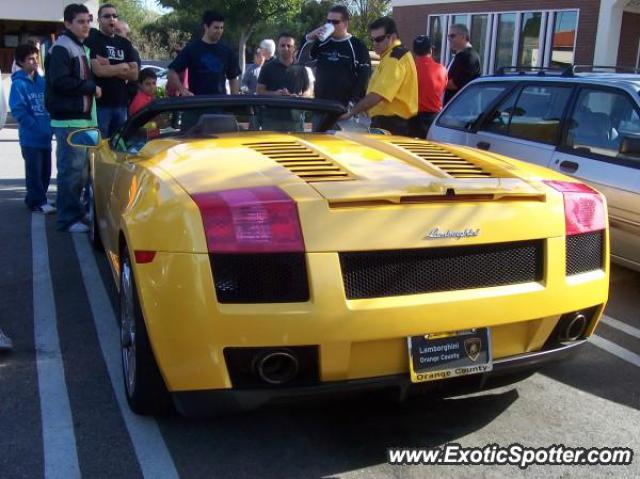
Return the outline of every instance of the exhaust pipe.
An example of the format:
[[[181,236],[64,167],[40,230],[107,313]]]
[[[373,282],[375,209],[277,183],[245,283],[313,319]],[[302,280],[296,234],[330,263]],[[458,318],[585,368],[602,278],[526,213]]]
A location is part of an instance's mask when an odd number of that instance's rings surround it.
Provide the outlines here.
[[[587,320],[584,314],[577,312],[564,320],[559,330],[558,338],[562,341],[573,341],[578,339],[585,333],[587,326]]]
[[[294,378],[297,374],[299,370],[299,363],[297,358],[292,354],[286,351],[273,351],[260,356],[255,363],[255,370],[260,379],[269,384],[276,385],[285,384]]]

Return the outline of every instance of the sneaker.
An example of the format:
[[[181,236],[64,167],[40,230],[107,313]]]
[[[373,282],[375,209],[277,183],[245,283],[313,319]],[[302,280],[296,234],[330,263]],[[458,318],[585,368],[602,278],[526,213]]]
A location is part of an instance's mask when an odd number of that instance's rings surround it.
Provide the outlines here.
[[[67,230],[68,232],[75,233],[84,233],[89,231],[89,227],[80,221],[78,221],[70,226]]]
[[[47,203],[37,207],[33,207],[31,210],[36,213],[40,213],[46,215],[52,214],[56,212],[57,210],[55,207]]]
[[[13,349],[13,344],[10,338],[5,335],[1,329],[0,330],[0,351],[7,351]]]

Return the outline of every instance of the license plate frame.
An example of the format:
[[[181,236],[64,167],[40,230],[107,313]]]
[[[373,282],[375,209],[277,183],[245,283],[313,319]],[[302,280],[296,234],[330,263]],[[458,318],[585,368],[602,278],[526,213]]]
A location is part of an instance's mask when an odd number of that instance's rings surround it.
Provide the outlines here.
[[[491,332],[489,328],[476,328],[472,329],[440,334],[430,334],[419,336],[411,336],[407,337],[411,382],[416,383],[440,380],[475,374],[485,373],[493,370],[493,361],[491,349]]]

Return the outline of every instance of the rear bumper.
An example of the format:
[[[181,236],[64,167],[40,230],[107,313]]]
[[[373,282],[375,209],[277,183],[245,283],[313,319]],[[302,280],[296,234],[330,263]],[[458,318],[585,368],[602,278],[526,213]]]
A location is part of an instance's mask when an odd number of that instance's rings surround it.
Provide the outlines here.
[[[400,401],[412,392],[423,392],[437,396],[448,396],[462,394],[509,384],[525,378],[543,364],[561,360],[573,354],[585,344],[588,340],[582,339],[553,348],[494,360],[493,369],[490,373],[479,374],[445,380],[413,384],[406,374],[354,380],[338,381],[303,387],[284,387],[264,389],[224,389],[178,392],[172,394],[176,407],[180,413],[189,416],[208,416],[227,412],[251,410],[269,404],[323,398],[348,396],[364,392],[383,392]]]

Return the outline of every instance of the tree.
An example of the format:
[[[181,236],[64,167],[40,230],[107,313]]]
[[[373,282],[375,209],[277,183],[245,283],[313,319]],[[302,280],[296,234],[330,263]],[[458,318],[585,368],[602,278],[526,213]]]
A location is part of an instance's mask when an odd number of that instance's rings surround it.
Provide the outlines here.
[[[277,25],[285,24],[292,20],[301,8],[304,0],[158,0],[162,6],[173,8],[174,12],[178,12],[184,18],[195,18],[200,19],[202,13],[206,10],[216,10],[222,12],[225,16],[225,30],[232,30],[231,34],[224,33],[227,39],[237,41],[239,56],[242,70],[244,67],[244,54],[247,42],[260,25],[270,23]]]
[[[378,18],[390,14],[391,0],[346,0],[345,4],[349,9],[352,16],[350,24],[350,31],[355,35],[369,44],[368,25]]]
[[[109,3],[115,5],[120,20],[126,21],[129,25],[132,31],[140,32],[144,24],[155,20],[160,15],[157,13],[146,9],[145,4],[143,0],[109,0],[107,1],[100,1],[101,4]]]

